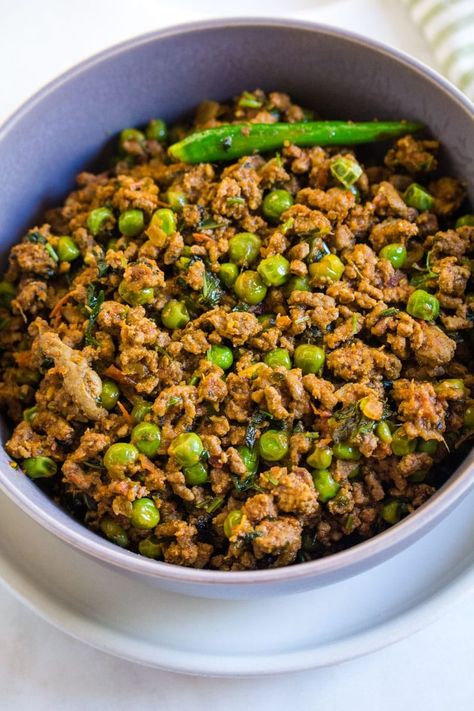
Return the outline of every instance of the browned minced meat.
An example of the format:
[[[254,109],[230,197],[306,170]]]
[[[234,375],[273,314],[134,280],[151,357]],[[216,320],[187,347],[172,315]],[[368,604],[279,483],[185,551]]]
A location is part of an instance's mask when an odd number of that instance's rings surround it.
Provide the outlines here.
[[[123,141],[115,167],[99,174],[80,173],[75,190],[11,249],[0,297],[0,407],[7,412],[13,428],[5,450],[27,472],[45,457],[55,462],[57,474],[43,482],[45,490],[92,529],[139,553],[176,565],[225,570],[261,569],[293,564],[336,552],[374,535],[393,523],[393,500],[401,517],[422,505],[450,473],[456,448],[472,435],[472,355],[474,226],[455,224],[468,210],[463,182],[442,172],[438,141],[405,135],[390,146],[382,163],[366,149],[284,146],[278,154],[246,156],[234,162],[190,165],[170,160],[166,144],[148,138],[146,131]],[[174,137],[232,122],[302,121],[306,113],[284,93],[256,91],[224,104],[206,100],[197,110],[194,123],[173,128]],[[285,284],[269,287],[259,304],[245,303],[222,277],[221,266],[233,260],[232,239],[241,232],[257,233],[261,245],[253,262],[237,265],[237,271],[257,270],[261,260],[284,256],[289,265]],[[193,469],[183,464],[173,448],[175,438],[196,433],[203,449]],[[359,161],[363,172],[351,190],[336,180],[330,166],[340,158]],[[276,221],[266,218],[265,197],[273,190],[286,190],[294,201]],[[433,196],[432,210],[423,212],[405,202],[405,190],[415,181]],[[434,320],[408,305],[414,291],[422,289],[438,302],[441,311]],[[144,227],[133,238],[120,233],[120,216],[127,210],[140,211]],[[143,499],[158,511],[152,528],[137,527],[136,511]],[[71,262],[58,259],[61,236],[74,240],[81,254]],[[133,430],[140,420],[162,435],[154,450]],[[323,367],[317,370],[300,359],[299,345],[315,346]],[[162,313],[172,299],[180,302],[183,322],[175,329]],[[264,443],[272,433],[283,443],[279,458],[268,461]],[[114,464],[106,454],[115,443],[128,447],[132,458]],[[90,212],[105,207],[110,211],[97,235],[91,232]],[[163,230],[155,211],[172,207],[176,223]],[[341,272],[322,273],[317,263],[331,252]],[[406,262],[394,264],[389,251],[399,245],[407,250]],[[222,346],[232,351],[233,364],[214,358]]]

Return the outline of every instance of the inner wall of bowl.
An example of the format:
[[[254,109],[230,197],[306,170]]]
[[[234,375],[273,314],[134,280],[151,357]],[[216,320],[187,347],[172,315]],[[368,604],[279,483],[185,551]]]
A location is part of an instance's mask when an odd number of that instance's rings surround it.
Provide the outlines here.
[[[474,142],[468,140],[472,134],[472,117],[466,107],[428,77],[394,58],[359,41],[335,35],[330,31],[278,25],[249,27],[243,23],[232,26],[221,26],[168,32],[107,53],[72,72],[31,102],[0,133],[0,172],[2,187],[0,194],[0,256],[4,258],[10,248],[47,207],[59,204],[73,187],[75,175],[96,162],[98,154],[123,127],[143,124],[152,117],[162,117],[169,123],[188,113],[204,98],[226,99],[245,89],[281,90],[290,93],[296,101],[313,108],[324,117],[349,118],[357,120],[405,118],[425,122],[433,134],[443,139],[447,161],[453,173],[464,176],[474,190]],[[68,520],[24,475],[9,468],[6,453],[0,451],[0,468],[5,474],[10,471],[8,487],[26,498],[42,511],[43,519]],[[7,437],[6,423],[0,423],[2,443]],[[84,536],[92,540],[94,535],[82,528]]]
[[[350,118],[359,120],[405,118],[424,121],[435,135],[442,136],[451,171],[464,176],[474,190],[474,145],[472,141],[472,119],[465,108],[431,80],[393,58],[362,43],[332,34],[285,26],[248,27],[244,25],[172,32],[158,40],[153,39],[103,57],[67,76],[60,86],[40,97],[14,124],[3,137],[0,158],[0,174],[2,178],[0,239],[3,253],[48,206],[58,204],[73,187],[75,175],[93,162],[110,139],[124,127],[144,123],[154,116],[161,116],[170,122],[188,113],[204,98],[226,99],[246,88],[287,91],[297,100],[325,117]]]

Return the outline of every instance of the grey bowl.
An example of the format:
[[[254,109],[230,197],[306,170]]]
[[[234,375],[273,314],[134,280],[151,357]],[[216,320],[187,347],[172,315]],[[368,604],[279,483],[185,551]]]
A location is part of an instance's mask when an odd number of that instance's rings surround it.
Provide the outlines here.
[[[328,117],[362,120],[404,118],[422,121],[443,141],[446,166],[456,175],[463,176],[469,185],[471,200],[474,204],[474,172],[473,107],[463,95],[427,67],[387,47],[352,34],[322,26],[291,21],[239,19],[180,26],[136,38],[104,52],[70,70],[32,97],[0,130],[0,172],[2,188],[0,194],[0,240],[2,257],[47,206],[58,204],[73,187],[75,174],[94,162],[111,135],[126,126],[139,124],[158,114],[170,122],[189,111],[203,98],[225,99],[248,87],[289,92],[296,100]],[[306,590],[353,576],[397,553],[428,532],[456,506],[474,484],[473,455],[464,460],[441,490],[414,514],[395,527],[351,549],[320,560],[281,569],[244,572],[200,571],[148,560],[108,543],[60,511],[27,477],[11,468],[3,448],[0,453],[0,487],[18,506],[62,540],[94,558],[176,592],[209,597],[238,598],[264,596]],[[8,436],[5,421],[0,426],[3,443]]]

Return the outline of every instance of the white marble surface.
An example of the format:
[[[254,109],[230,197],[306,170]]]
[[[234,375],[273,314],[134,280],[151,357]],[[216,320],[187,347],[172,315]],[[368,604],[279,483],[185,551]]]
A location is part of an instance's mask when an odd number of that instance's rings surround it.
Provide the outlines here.
[[[328,669],[254,680],[223,680],[183,677],[147,669],[113,658],[83,645],[51,627],[22,605],[0,583],[0,709],[7,711],[123,711],[133,708],[173,711],[180,709],[237,711],[245,705],[271,711],[294,709],[389,711],[447,711],[470,711],[474,705],[474,679],[471,668],[474,655],[474,592],[447,610],[443,618],[411,638],[369,656]],[[400,0],[239,0],[239,5],[208,0],[182,0],[177,4],[153,0],[0,0],[0,119],[5,117],[35,90],[68,67],[92,53],[135,34],[178,22],[225,15],[293,16],[342,26],[377,38],[405,51],[434,66],[434,61],[424,41],[415,28],[409,25]]]

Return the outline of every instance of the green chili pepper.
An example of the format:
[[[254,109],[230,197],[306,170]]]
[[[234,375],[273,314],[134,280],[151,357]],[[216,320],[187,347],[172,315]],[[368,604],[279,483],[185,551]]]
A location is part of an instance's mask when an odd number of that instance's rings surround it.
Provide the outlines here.
[[[330,172],[346,189],[350,189],[353,184],[357,181],[362,174],[362,169],[355,159],[346,158],[342,156],[338,156],[330,162]]]
[[[191,134],[181,141],[170,146],[169,152],[172,157],[184,162],[193,163],[235,159],[245,155],[281,149],[286,142],[300,146],[353,145],[394,138],[414,132],[422,128],[422,124],[410,122],[374,122],[356,123],[341,121],[317,121],[309,122],[263,124],[242,124],[226,125]]]
[[[23,460],[23,471],[32,479],[43,478],[49,478],[53,476],[57,473],[57,463],[49,457],[43,456],[37,456]]]
[[[416,183],[412,183],[407,188],[403,196],[404,200],[407,205],[415,208],[421,211],[430,211],[434,203],[434,199],[423,187]]]

